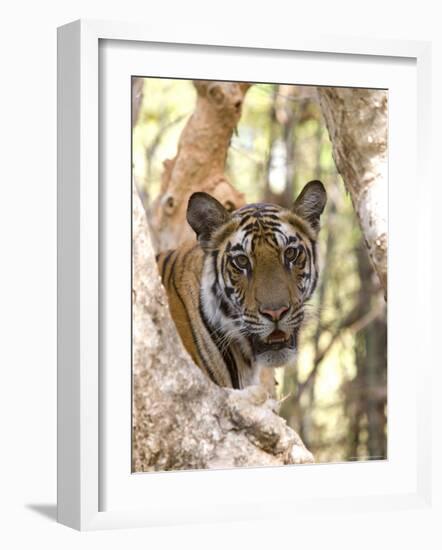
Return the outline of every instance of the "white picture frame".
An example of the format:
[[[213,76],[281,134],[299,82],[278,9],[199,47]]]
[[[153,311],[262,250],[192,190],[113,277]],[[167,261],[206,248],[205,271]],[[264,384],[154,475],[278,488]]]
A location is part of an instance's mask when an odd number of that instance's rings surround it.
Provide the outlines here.
[[[328,493],[313,491],[310,499],[304,493],[301,499],[285,494],[284,502],[290,506],[272,508],[308,513],[332,505],[335,512],[358,508],[365,511],[428,506],[431,498],[429,371],[432,365],[431,348],[427,347],[431,283],[430,254],[431,238],[427,205],[431,204],[431,187],[428,177],[429,122],[431,117],[428,82],[430,78],[430,44],[425,42],[374,40],[338,36],[314,38],[298,35],[264,45],[260,39],[205,39],[202,33],[195,39],[183,34],[171,36],[156,35],[141,25],[98,21],[77,21],[59,28],[58,36],[58,522],[81,530],[256,518],[270,515],[264,511],[266,499],[279,500],[281,495],[264,493],[258,497],[252,490],[268,473],[267,483],[286,483],[293,471],[285,468],[221,472],[199,472],[205,476],[189,477],[194,473],[145,474],[143,482],[166,494],[175,483],[191,484],[193,488],[213,483],[225,484],[226,476],[234,476],[235,483],[250,489],[247,509],[237,495],[227,493],[211,506],[195,496],[191,503],[168,506],[167,502],[142,507],[128,505],[129,496],[104,511],[100,487],[103,482],[103,436],[100,416],[106,412],[100,404],[100,312],[101,242],[99,212],[102,207],[99,186],[100,130],[100,44],[106,41],[124,42],[126,48],[165,44],[179,56],[180,48],[227,48],[231,57],[249,51],[282,56],[294,52],[346,57],[367,56],[394,63],[407,58],[416,66],[417,100],[415,104],[417,119],[415,156],[419,173],[420,197],[417,219],[419,241],[426,244],[420,251],[420,292],[409,307],[422,311],[418,340],[423,359],[417,383],[408,391],[413,391],[412,422],[416,429],[409,468],[413,468],[413,482],[410,486],[364,495],[353,493],[350,478],[359,475],[356,468],[365,466],[364,475],[369,475],[373,465],[329,465],[298,468],[297,483],[327,483],[327,478],[343,479],[347,487],[342,494],[333,489]],[[343,468],[353,469],[352,475],[340,478]],[[137,476],[132,476],[131,484],[138,484]],[[406,222],[398,215],[398,224]]]

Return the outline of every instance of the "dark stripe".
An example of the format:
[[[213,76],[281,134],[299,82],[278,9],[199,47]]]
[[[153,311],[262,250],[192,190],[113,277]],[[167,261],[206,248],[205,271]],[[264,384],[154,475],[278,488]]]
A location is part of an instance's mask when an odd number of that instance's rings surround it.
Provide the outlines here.
[[[278,252],[280,252],[280,247],[279,243],[275,234],[275,232],[273,232],[269,234],[265,234],[266,241],[268,245]]]
[[[181,303],[186,314],[187,320],[192,334],[192,338],[194,343],[201,362],[204,366],[210,378],[214,383],[218,385],[218,383],[215,378],[214,374],[211,369],[209,365],[207,365],[205,361],[201,350],[199,346],[189,314],[184,301],[182,297],[177,288],[175,278],[173,278],[172,283],[177,296]]]
[[[237,366],[234,358],[230,351],[226,349],[223,354],[223,357],[231,378],[233,389],[240,389],[240,386]]]
[[[304,317],[304,311],[300,311],[298,312],[290,318],[290,322],[292,323],[293,322],[302,321]]]
[[[259,214],[263,217],[268,218],[272,220],[280,220],[279,216],[278,215],[273,213],[275,211],[263,211]],[[266,221],[261,220],[260,219],[261,223],[266,223]]]
[[[211,339],[219,351],[228,370],[231,379],[232,387],[235,389],[240,389],[238,371],[236,363],[233,356],[230,351],[221,345],[222,337],[222,333],[217,329],[210,325],[205,315],[201,302],[200,301],[199,307],[200,316]]]
[[[252,221],[254,222],[251,222],[243,228],[243,233],[247,236],[250,232],[256,230],[254,229],[259,229],[259,223],[256,221]]]
[[[240,222],[239,227],[242,227],[244,225],[250,220],[251,216],[252,215],[245,215],[243,219]]]
[[[286,233],[278,224],[274,227],[267,227],[267,223],[266,226],[263,228],[266,230],[266,234],[274,234],[278,233],[279,234],[285,238],[286,237]]]
[[[167,254],[164,258],[161,269],[161,277],[164,283],[164,280],[166,269],[167,266],[171,257],[175,251],[176,250],[171,250],[171,251],[167,253]]]
[[[214,283],[212,286],[212,291],[216,296],[216,292],[219,285],[219,271],[217,263],[219,252],[215,250],[212,254],[213,263],[214,277]],[[222,264],[222,269],[224,269],[225,256],[223,256],[221,260]]]
[[[278,220],[278,222],[266,220],[262,220],[261,223],[263,227],[268,228],[274,229],[275,228],[281,229],[281,224]]]
[[[220,299],[219,307],[221,312],[227,317],[231,316],[230,315],[230,310],[228,305],[226,301],[221,298]]]
[[[302,250],[298,255],[298,257],[295,263],[299,269],[305,269],[307,259],[309,259],[310,265],[311,268],[311,260],[310,253],[307,248],[307,250],[302,256]]]
[[[314,265],[316,265],[316,243],[312,242],[311,245],[312,245],[312,249],[313,259]]]
[[[172,277],[174,273],[174,269],[179,256],[179,254],[178,252],[175,256],[175,257],[171,266],[168,278],[167,285],[165,284],[167,283],[162,283],[166,286],[169,286],[172,280]]]
[[[224,291],[227,297],[230,298],[234,292],[234,288],[230,287],[231,286],[226,286],[224,289]]]

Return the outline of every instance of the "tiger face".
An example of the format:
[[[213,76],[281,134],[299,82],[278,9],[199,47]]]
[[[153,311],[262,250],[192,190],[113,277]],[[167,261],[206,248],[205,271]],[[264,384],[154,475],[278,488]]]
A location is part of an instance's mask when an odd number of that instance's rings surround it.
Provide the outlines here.
[[[304,306],[314,291],[318,276],[316,241],[319,229],[319,220],[326,203],[326,193],[321,181],[312,181],[306,185],[290,210],[271,204],[250,204],[230,214],[215,198],[203,193],[194,193],[189,200],[187,220],[196,233],[200,244],[205,253],[201,278],[200,301],[202,312],[210,327],[219,334],[224,346],[235,344],[254,366],[277,367],[293,362],[296,356],[299,330],[304,318]]]

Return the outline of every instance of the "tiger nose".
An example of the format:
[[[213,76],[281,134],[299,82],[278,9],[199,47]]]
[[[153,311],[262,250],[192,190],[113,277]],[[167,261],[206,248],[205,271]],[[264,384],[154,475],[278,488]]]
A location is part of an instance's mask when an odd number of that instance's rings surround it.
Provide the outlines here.
[[[264,307],[265,308],[260,308],[260,312],[264,315],[271,318],[274,322],[280,320],[283,315],[288,311],[289,307],[285,305],[277,309],[270,308]]]

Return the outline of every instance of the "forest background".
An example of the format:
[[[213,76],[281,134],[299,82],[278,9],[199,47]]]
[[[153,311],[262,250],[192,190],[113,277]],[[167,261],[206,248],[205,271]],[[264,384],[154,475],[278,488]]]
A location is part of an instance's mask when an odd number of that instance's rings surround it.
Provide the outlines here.
[[[387,458],[387,311],[384,290],[372,266],[351,199],[337,170],[333,156],[333,149],[321,107],[316,87],[280,84],[257,84],[250,87],[244,97],[241,116],[230,141],[225,167],[226,176],[244,203],[266,201],[289,207],[306,182],[313,179],[320,179],[328,191],[328,204],[323,216],[320,238],[321,278],[309,309],[310,317],[301,334],[299,359],[294,367],[275,370],[277,399],[282,401],[279,413],[298,434],[318,462],[349,461]],[[180,137],[194,110],[198,89],[188,80],[140,78],[136,83],[139,101],[133,134],[133,174],[148,216],[154,215],[155,204],[164,189],[163,181],[168,161],[176,156]],[[225,207],[235,208],[234,200],[226,200]],[[372,91],[378,97],[381,92],[387,102],[387,92]]]

